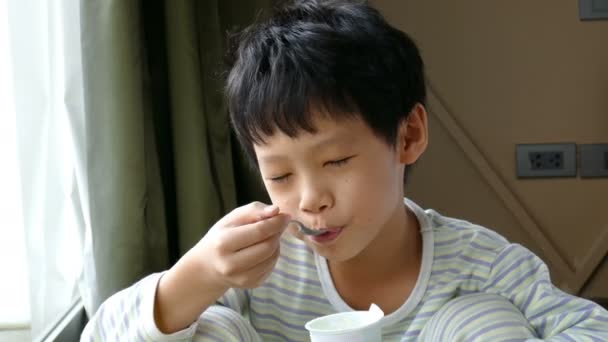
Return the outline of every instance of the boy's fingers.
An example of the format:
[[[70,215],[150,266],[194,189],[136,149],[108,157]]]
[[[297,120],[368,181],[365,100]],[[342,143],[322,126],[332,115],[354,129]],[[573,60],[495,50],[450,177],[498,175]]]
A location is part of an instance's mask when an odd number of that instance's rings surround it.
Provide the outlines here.
[[[223,225],[233,227],[254,223],[261,220],[275,216],[279,213],[279,208],[274,205],[269,205],[259,202],[254,202],[237,208],[224,217],[225,221]]]
[[[283,214],[278,214],[276,216],[249,224],[225,230],[222,233],[222,250],[229,252],[235,252],[259,243],[275,235],[282,233],[286,227],[288,222],[288,216]]]
[[[273,257],[273,256],[279,248],[280,234],[276,234],[258,243],[242,249],[230,256],[230,262],[236,265],[243,265],[242,271],[246,271],[258,267],[258,265]]]
[[[254,279],[256,287],[261,285],[262,282],[268,277],[275,267],[277,262],[280,251],[280,249],[276,249],[278,250],[269,258],[262,263],[259,264],[255,269],[251,271],[252,275],[252,279]]]

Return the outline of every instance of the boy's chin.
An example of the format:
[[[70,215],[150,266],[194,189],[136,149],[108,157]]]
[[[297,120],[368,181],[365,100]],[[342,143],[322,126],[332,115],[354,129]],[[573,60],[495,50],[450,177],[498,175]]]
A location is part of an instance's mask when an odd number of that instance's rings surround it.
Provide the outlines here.
[[[317,254],[325,259],[329,262],[335,265],[338,264],[346,262],[354,258],[353,257],[353,256],[346,254],[345,251],[335,250],[321,250],[317,249],[313,248]]]
[[[319,246],[309,241],[304,240],[308,247],[312,249],[314,253],[324,258],[329,262],[336,263],[340,263],[345,262],[354,258],[353,251],[345,250],[344,246],[340,247],[338,245],[326,246]]]

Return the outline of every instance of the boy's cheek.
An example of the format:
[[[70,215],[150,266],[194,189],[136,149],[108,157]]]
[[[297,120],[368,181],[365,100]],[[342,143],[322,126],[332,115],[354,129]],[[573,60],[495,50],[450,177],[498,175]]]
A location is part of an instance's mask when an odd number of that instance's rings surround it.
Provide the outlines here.
[[[287,194],[274,191],[267,189],[268,194],[272,203],[273,204],[279,207],[281,212],[292,215],[297,207],[297,202],[296,202],[288,197]]]

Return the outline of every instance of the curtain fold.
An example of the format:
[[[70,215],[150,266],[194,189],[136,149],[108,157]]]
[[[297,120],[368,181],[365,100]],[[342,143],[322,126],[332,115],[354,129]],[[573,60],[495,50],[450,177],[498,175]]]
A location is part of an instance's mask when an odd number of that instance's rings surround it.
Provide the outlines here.
[[[84,89],[84,117],[81,121],[84,133],[77,142],[84,152],[77,159],[77,166],[82,172],[88,196],[89,222],[83,226],[85,264],[81,285],[87,313],[91,315],[107,297],[152,272],[166,269],[197,242],[219,218],[239,204],[251,200],[267,200],[257,174],[246,168],[229,128],[228,114],[223,100],[221,71],[227,29],[248,24],[259,9],[269,6],[269,1],[251,1],[244,7],[237,1],[139,1],[113,0],[94,2],[82,0],[80,4],[82,53]]]
[[[216,121],[227,120],[227,116],[217,104],[209,103],[209,97],[205,92],[215,92],[221,94],[221,88],[214,82],[204,84],[208,80],[205,72],[212,72],[203,62],[211,58],[205,55],[217,47],[205,40],[201,52],[194,1],[166,2],[170,96],[174,142],[174,159],[177,209],[179,226],[179,249],[181,255],[195,244],[212,224],[220,217],[225,210],[235,205],[234,187],[230,183],[233,173],[230,163],[230,148],[229,141],[221,141],[225,132],[215,135],[213,131],[225,129]],[[215,155],[229,159],[216,161]],[[214,4],[213,0],[204,4]]]
[[[85,234],[90,237],[85,242],[84,288],[90,290],[86,304],[89,312],[117,289],[127,286],[133,279],[147,274],[149,255],[145,235],[159,233],[146,230],[145,210],[150,200],[146,185],[147,179],[145,136],[146,132],[143,89],[142,84],[143,61],[138,3],[131,1],[80,1],[81,35],[85,109],[86,160],[79,160],[77,164],[84,169],[87,175],[90,215],[90,226]]]

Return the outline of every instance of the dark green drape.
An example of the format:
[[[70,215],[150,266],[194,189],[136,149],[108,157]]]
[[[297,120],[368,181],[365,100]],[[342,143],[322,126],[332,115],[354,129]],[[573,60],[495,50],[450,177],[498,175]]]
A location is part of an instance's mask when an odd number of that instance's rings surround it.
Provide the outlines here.
[[[249,24],[262,8],[269,8],[270,0],[242,1],[233,0],[165,1],[106,0],[108,1],[81,1],[81,35],[83,54],[86,135],[81,143],[85,144],[86,159],[78,161],[86,171],[88,187],[90,252],[85,254],[84,291],[85,302],[89,315],[110,295],[150,273],[168,268],[186,251],[194,245],[221,216],[238,205],[255,199],[266,200],[257,175],[248,170],[230,132],[228,116],[223,99],[221,72],[227,31]]]

